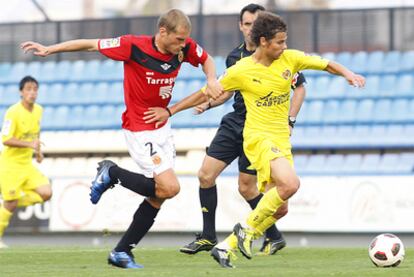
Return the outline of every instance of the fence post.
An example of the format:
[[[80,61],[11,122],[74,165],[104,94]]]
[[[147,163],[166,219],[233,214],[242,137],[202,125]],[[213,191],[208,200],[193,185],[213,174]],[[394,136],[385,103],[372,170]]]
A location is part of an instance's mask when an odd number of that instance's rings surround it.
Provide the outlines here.
[[[319,16],[318,11],[312,11],[312,31],[313,35],[312,44],[312,50],[314,53],[318,53],[319,51],[319,47],[318,28],[318,18]]]
[[[389,51],[391,51],[395,50],[395,45],[394,41],[395,37],[394,26],[395,28],[395,21],[394,23],[395,17],[395,8],[390,8],[389,11]]]

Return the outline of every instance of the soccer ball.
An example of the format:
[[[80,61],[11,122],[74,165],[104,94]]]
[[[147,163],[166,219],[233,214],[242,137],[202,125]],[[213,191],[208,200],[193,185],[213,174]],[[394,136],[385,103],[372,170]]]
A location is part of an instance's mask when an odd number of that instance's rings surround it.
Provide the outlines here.
[[[374,238],[370,244],[368,251],[369,251],[369,256],[372,262],[378,267],[395,267],[399,265],[404,259],[405,251],[404,246],[400,239],[396,236],[392,234],[387,233],[385,234],[381,234]]]

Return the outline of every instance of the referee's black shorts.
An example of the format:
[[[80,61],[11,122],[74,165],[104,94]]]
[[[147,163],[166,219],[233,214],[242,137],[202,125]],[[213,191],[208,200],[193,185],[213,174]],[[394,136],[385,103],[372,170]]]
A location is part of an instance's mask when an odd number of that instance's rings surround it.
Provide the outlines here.
[[[235,112],[231,112],[224,116],[221,122],[218,130],[210,145],[207,149],[207,155],[214,158],[222,161],[229,165],[237,158],[239,158],[238,162],[239,172],[248,173],[246,174],[256,175],[256,170],[246,169],[251,165],[247,158],[243,150],[243,132],[245,117],[240,115]]]

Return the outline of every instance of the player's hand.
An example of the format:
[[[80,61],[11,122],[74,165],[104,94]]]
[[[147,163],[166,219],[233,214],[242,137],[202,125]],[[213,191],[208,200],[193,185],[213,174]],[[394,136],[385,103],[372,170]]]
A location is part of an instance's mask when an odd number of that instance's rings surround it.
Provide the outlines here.
[[[32,141],[31,144],[31,148],[34,149],[35,153],[41,152],[40,151],[41,146],[43,143],[38,139],[36,139]]]
[[[30,51],[32,51],[34,55],[44,57],[48,56],[50,53],[49,48],[41,44],[35,42],[29,41],[25,42],[22,42],[20,46],[22,50],[26,53]]]
[[[158,128],[158,126],[166,121],[167,121],[170,116],[168,112],[165,108],[157,107],[150,107],[144,114],[143,120],[144,120],[146,124],[152,123],[156,122],[155,127]]]
[[[211,107],[210,104],[210,102],[208,101],[194,107],[194,114],[201,114],[207,110]]]
[[[37,152],[35,156],[37,162],[40,163],[43,161],[44,157],[43,153],[41,152]]]
[[[363,76],[356,74],[352,73],[350,76],[346,76],[346,78],[349,84],[352,86],[359,88],[364,88],[365,84],[365,78]]]
[[[204,93],[211,98],[215,100],[221,96],[224,92],[222,87],[220,83],[215,79],[211,81],[209,81],[207,82],[207,86],[205,91]]]

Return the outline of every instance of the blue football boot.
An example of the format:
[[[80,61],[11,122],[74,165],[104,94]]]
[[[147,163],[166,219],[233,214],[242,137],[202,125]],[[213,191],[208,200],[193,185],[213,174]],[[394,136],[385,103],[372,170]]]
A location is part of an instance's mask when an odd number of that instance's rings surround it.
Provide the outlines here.
[[[122,252],[116,252],[114,251],[115,250],[111,251],[108,257],[108,264],[122,268],[127,268],[125,269],[133,268],[131,269],[143,268],[143,266],[139,264],[135,263],[133,254],[132,253]]]
[[[90,194],[90,199],[93,204],[94,204],[98,203],[103,193],[108,189],[113,187],[117,182],[111,179],[109,174],[109,170],[112,166],[116,166],[117,165],[113,162],[109,160],[104,160],[98,163],[97,174],[95,178],[92,182],[92,186],[89,188],[91,189]]]

